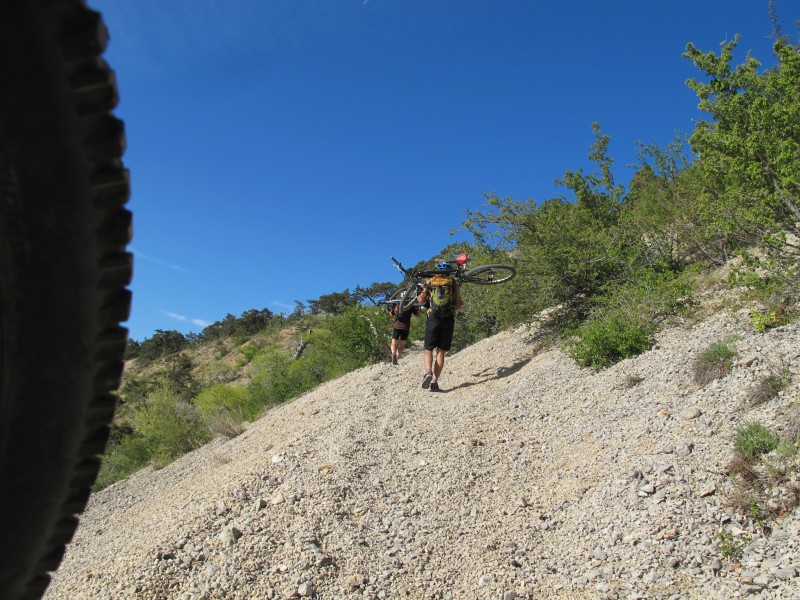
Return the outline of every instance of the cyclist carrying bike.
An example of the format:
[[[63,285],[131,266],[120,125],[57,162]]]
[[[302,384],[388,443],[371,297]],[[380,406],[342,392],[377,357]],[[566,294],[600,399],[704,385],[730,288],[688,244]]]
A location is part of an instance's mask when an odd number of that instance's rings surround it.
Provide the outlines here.
[[[463,305],[461,298],[459,285],[453,277],[449,274],[452,268],[450,264],[443,262],[436,265],[439,273],[426,280],[420,293],[417,298],[417,302],[421,305],[425,304],[429,305],[423,346],[424,352],[425,373],[421,384],[424,389],[429,389],[433,392],[440,391],[438,381],[444,366],[446,353],[451,347],[455,322],[455,314]],[[433,349],[437,350],[436,359],[434,364]]]
[[[397,365],[402,356],[410,331],[411,317],[419,315],[419,310],[416,306],[404,311],[400,311],[399,304],[393,304],[389,310],[390,314],[393,318],[393,327],[391,339],[391,348],[392,364]]]

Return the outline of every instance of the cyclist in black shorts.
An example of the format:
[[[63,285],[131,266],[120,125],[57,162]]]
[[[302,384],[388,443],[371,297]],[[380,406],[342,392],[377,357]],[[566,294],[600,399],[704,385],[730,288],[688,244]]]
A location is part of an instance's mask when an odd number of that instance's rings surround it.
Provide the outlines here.
[[[411,318],[419,314],[418,308],[414,307],[403,312],[399,312],[399,307],[395,305],[391,307],[390,312],[394,317],[391,344],[392,365],[398,365],[398,360],[402,358],[403,352],[409,335]]]
[[[460,294],[460,288],[454,279],[447,274],[449,267],[446,263],[440,263],[437,267],[443,273],[428,279],[417,299],[418,303],[429,305],[424,342],[424,352],[425,372],[421,386],[434,392],[440,391],[438,380],[443,370],[446,352],[451,348],[454,329],[456,311],[463,306]],[[433,358],[433,349],[437,350],[435,365]]]

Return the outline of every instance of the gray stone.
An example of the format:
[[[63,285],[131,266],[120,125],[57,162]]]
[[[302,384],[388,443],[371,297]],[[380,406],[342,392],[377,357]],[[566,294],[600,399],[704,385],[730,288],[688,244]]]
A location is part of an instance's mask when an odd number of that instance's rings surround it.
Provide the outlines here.
[[[696,407],[690,407],[683,411],[681,417],[686,420],[691,420],[699,417],[702,413],[700,409]]]
[[[782,567],[775,570],[774,574],[777,579],[784,581],[792,579],[797,577],[797,572],[795,568],[791,566]]]

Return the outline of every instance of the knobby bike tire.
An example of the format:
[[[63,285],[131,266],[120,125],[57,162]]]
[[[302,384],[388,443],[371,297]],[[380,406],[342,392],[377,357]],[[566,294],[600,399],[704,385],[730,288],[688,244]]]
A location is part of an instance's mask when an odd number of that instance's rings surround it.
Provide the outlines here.
[[[465,272],[462,278],[462,282],[486,285],[491,285],[504,283],[513,279],[516,275],[516,270],[512,267],[504,265],[493,264],[476,267]]]
[[[405,293],[407,288],[405,287],[400,287],[391,294],[387,300],[388,302],[392,302],[397,301],[401,299]]]
[[[128,332],[119,324],[129,316],[132,257],[126,250],[131,234],[131,213],[124,208],[129,196],[128,174],[121,161],[125,146],[123,124],[110,113],[118,102],[114,75],[101,57],[108,38],[100,15],[88,9],[82,0],[1,0],[0,5],[0,483],[0,596],[8,600],[41,598],[50,580],[48,572],[58,567],[87,502],[107,440],[116,402],[113,392],[120,384]]]
[[[399,312],[405,312],[411,309],[417,302],[417,288],[416,284],[410,284],[404,291],[402,296],[400,300],[399,309],[398,307]]]

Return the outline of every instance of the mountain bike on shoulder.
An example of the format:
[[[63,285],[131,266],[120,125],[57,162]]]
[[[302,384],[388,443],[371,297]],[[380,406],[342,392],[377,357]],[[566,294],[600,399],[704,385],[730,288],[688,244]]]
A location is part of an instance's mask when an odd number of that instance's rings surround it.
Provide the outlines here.
[[[466,283],[472,283],[482,285],[494,285],[508,282],[516,276],[516,271],[512,266],[497,264],[489,264],[467,269],[466,265],[470,257],[462,251],[453,260],[440,262],[435,269],[410,270],[405,268],[396,258],[390,257],[397,269],[401,271],[411,282],[397,290],[390,299],[399,300],[399,311],[405,311],[416,305],[419,306],[417,298],[426,280],[437,275],[444,275],[452,277],[458,285]]]

